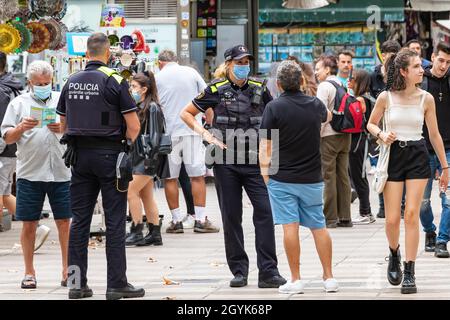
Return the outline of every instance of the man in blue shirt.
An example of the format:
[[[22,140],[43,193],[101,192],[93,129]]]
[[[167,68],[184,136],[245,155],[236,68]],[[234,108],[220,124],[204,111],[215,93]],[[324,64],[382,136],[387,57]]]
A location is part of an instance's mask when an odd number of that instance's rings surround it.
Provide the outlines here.
[[[432,63],[428,60],[424,58],[422,58],[422,47],[420,41],[419,41],[416,39],[411,39],[413,40],[409,40],[405,45],[405,47],[406,47],[417,52],[420,56],[422,59],[422,68],[424,69],[430,66],[431,64]]]

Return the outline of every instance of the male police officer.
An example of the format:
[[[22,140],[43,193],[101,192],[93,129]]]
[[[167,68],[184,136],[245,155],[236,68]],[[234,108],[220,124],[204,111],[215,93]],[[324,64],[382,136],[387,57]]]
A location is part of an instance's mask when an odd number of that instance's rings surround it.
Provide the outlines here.
[[[228,148],[223,159],[217,159],[214,168],[214,174],[223,223],[227,261],[234,278],[230,282],[230,287],[239,287],[246,286],[249,269],[249,260],[244,248],[244,239],[242,225],[242,188],[245,188],[254,208],[253,217],[256,238],[257,262],[259,273],[258,288],[277,288],[287,282],[278,273],[273,221],[267,189],[262,177],[257,163],[258,153],[257,147],[259,126],[265,106],[272,98],[265,86],[264,81],[248,77],[250,70],[249,61],[253,58],[245,46],[239,45],[227,50],[225,54],[227,78],[215,80],[196,98],[189,104],[181,114],[182,118],[190,128],[201,134],[206,141],[222,148]],[[200,112],[204,112],[210,108],[214,110],[213,128],[215,137],[195,121],[195,116]]]
[[[69,268],[73,273],[69,279],[69,299],[78,299],[92,296],[92,291],[87,285],[87,258],[90,227],[94,206],[101,189],[106,222],[107,283],[106,299],[110,300],[123,298],[142,297],[145,293],[144,289],[138,289],[127,283],[126,271],[125,236],[127,193],[119,191],[119,184],[116,180],[116,163],[120,152],[124,150],[124,139],[135,140],[141,127],[136,113],[136,105],[129,92],[129,86],[125,80],[106,66],[110,55],[109,41],[104,33],[94,33],[88,39],[86,56],[89,60],[85,70],[72,75],[64,86],[57,110],[70,141],[68,148],[72,149],[76,159],[72,156],[71,202],[73,217],[71,228],[69,246]]]

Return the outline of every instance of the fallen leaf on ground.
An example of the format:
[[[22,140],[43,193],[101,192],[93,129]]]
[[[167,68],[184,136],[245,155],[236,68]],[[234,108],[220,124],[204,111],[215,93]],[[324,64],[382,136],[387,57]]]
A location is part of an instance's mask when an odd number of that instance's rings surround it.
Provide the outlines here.
[[[209,264],[211,265],[209,266],[217,267],[221,267],[226,266],[224,265],[226,264],[217,262],[213,262]]]
[[[167,297],[163,297],[162,300],[176,300],[176,297],[174,296],[165,296]]]
[[[151,257],[150,256],[147,260],[147,262],[153,263],[157,262],[157,260]]]
[[[163,284],[166,285],[178,285],[181,283],[172,280],[166,277],[163,277]]]

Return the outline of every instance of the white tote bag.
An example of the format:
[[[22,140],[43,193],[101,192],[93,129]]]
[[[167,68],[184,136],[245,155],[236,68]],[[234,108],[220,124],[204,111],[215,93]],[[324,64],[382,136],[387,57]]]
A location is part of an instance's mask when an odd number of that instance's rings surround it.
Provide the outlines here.
[[[372,184],[373,189],[378,193],[382,193],[388,178],[388,169],[390,153],[390,145],[386,144],[380,139],[376,142],[379,144],[379,153],[378,160]],[[389,106],[390,100],[383,116],[383,132],[390,132],[389,121]]]

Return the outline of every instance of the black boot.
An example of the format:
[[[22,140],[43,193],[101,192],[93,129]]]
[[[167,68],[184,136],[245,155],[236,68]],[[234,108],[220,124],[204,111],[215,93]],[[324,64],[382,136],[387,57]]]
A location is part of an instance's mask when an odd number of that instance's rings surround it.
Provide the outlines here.
[[[153,245],[158,246],[163,245],[161,234],[161,225],[157,225],[157,226],[151,223],[147,224],[148,228],[148,232],[146,236],[144,237],[143,241],[137,244],[137,246],[144,246]]]
[[[415,262],[413,261],[407,261],[409,262],[404,261],[404,277],[401,289],[401,294],[406,294],[417,293],[417,288],[415,282]]]
[[[425,242],[425,252],[433,252],[435,251],[436,243],[436,234],[433,230],[432,232],[428,232],[426,233]]]
[[[399,248],[399,244],[396,250],[389,248],[390,250],[389,260],[387,272],[387,277],[390,284],[395,285],[399,285],[402,281],[401,261],[401,257]]]
[[[139,243],[143,242],[144,237],[143,236],[143,227],[144,227],[143,223],[140,223],[136,225],[133,222],[130,228],[130,232],[128,236],[125,241],[125,245],[128,246],[134,246],[138,244]]]

